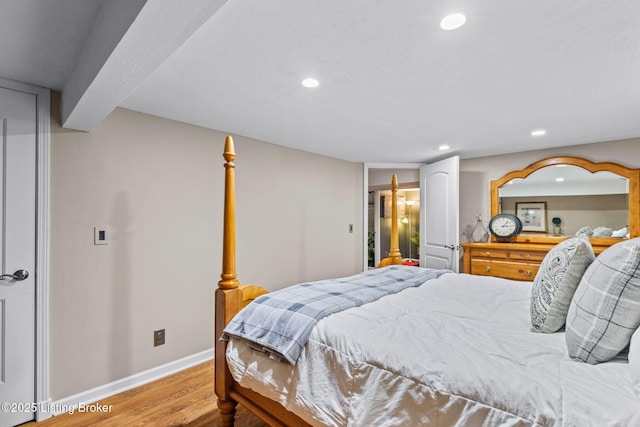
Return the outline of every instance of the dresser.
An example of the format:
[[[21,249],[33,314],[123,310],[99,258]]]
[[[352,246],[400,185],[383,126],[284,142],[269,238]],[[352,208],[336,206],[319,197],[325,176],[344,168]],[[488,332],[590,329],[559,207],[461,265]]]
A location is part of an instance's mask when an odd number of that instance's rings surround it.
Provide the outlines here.
[[[484,243],[468,243],[460,244],[463,248],[463,272],[476,275],[483,275],[499,277],[515,280],[530,281],[534,279],[542,261],[547,253],[554,245],[547,244],[505,243],[488,242]]]
[[[493,242],[473,243],[462,243],[463,252],[463,272],[468,274],[492,276],[524,281],[533,281],[537,273],[541,263],[548,251],[565,238],[556,238],[551,242],[535,242],[535,238],[529,238],[533,241],[526,242],[504,243]],[[604,238],[590,239],[594,252],[597,256],[608,247],[621,241],[622,239]]]

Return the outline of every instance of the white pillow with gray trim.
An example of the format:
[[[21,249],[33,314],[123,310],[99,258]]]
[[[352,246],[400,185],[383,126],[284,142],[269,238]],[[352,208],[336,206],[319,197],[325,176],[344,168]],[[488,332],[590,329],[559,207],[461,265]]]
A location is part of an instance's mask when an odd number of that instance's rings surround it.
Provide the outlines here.
[[[640,324],[640,238],[633,238],[616,244],[603,251],[587,269],[575,293],[567,316],[565,336],[569,357],[592,364],[608,361],[629,345],[631,337]]]
[[[570,238],[558,244],[548,252],[544,258],[533,282],[530,308],[532,331],[536,332],[551,333],[556,332],[564,326],[568,310],[575,291],[587,267],[594,261],[595,257],[592,247],[588,239],[584,238]]]
[[[636,394],[636,396],[640,398],[640,328],[633,333],[631,340],[628,357],[629,363],[629,373],[631,381],[632,386]]]

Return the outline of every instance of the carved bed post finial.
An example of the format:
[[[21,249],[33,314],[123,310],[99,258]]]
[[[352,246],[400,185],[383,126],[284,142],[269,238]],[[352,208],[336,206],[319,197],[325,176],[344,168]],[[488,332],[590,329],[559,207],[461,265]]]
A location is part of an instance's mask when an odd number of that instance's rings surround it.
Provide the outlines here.
[[[224,219],[223,242],[222,269],[221,279],[218,283],[220,289],[233,289],[238,287],[239,283],[237,279],[236,266],[235,239],[235,165],[233,161],[236,157],[235,149],[232,137],[227,135],[223,156],[226,160],[225,167],[225,184]]]

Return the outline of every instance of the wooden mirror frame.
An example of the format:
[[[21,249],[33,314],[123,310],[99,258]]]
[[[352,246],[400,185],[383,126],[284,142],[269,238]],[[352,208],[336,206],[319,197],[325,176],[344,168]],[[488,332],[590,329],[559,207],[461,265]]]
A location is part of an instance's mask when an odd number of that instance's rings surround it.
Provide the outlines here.
[[[618,164],[609,162],[595,163],[582,158],[566,156],[547,158],[533,163],[523,169],[510,172],[498,179],[491,181],[491,217],[499,213],[499,188],[513,179],[525,178],[534,172],[545,167],[557,165],[571,165],[580,167],[592,173],[604,171],[611,172],[629,180],[629,234],[631,238],[640,237],[640,169],[631,169]],[[517,236],[516,242],[529,243],[557,243],[569,236],[557,236],[545,235],[525,234]],[[593,246],[609,246],[622,240],[618,238],[597,238],[591,239]],[[492,241],[495,241],[495,237],[491,236]]]

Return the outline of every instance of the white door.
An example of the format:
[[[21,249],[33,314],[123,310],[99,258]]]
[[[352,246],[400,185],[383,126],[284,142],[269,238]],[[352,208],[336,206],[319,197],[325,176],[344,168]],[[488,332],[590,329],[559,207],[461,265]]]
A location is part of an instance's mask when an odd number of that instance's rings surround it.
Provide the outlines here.
[[[420,186],[421,190],[420,205],[420,265],[424,267],[449,269],[455,272],[459,271],[459,165],[459,157],[455,156],[432,164],[428,164],[420,168]]]
[[[0,415],[0,426],[13,426],[33,419],[35,407],[29,407],[35,400],[35,283],[36,225],[36,95],[0,88],[0,219],[0,298],[0,401],[3,405]]]

